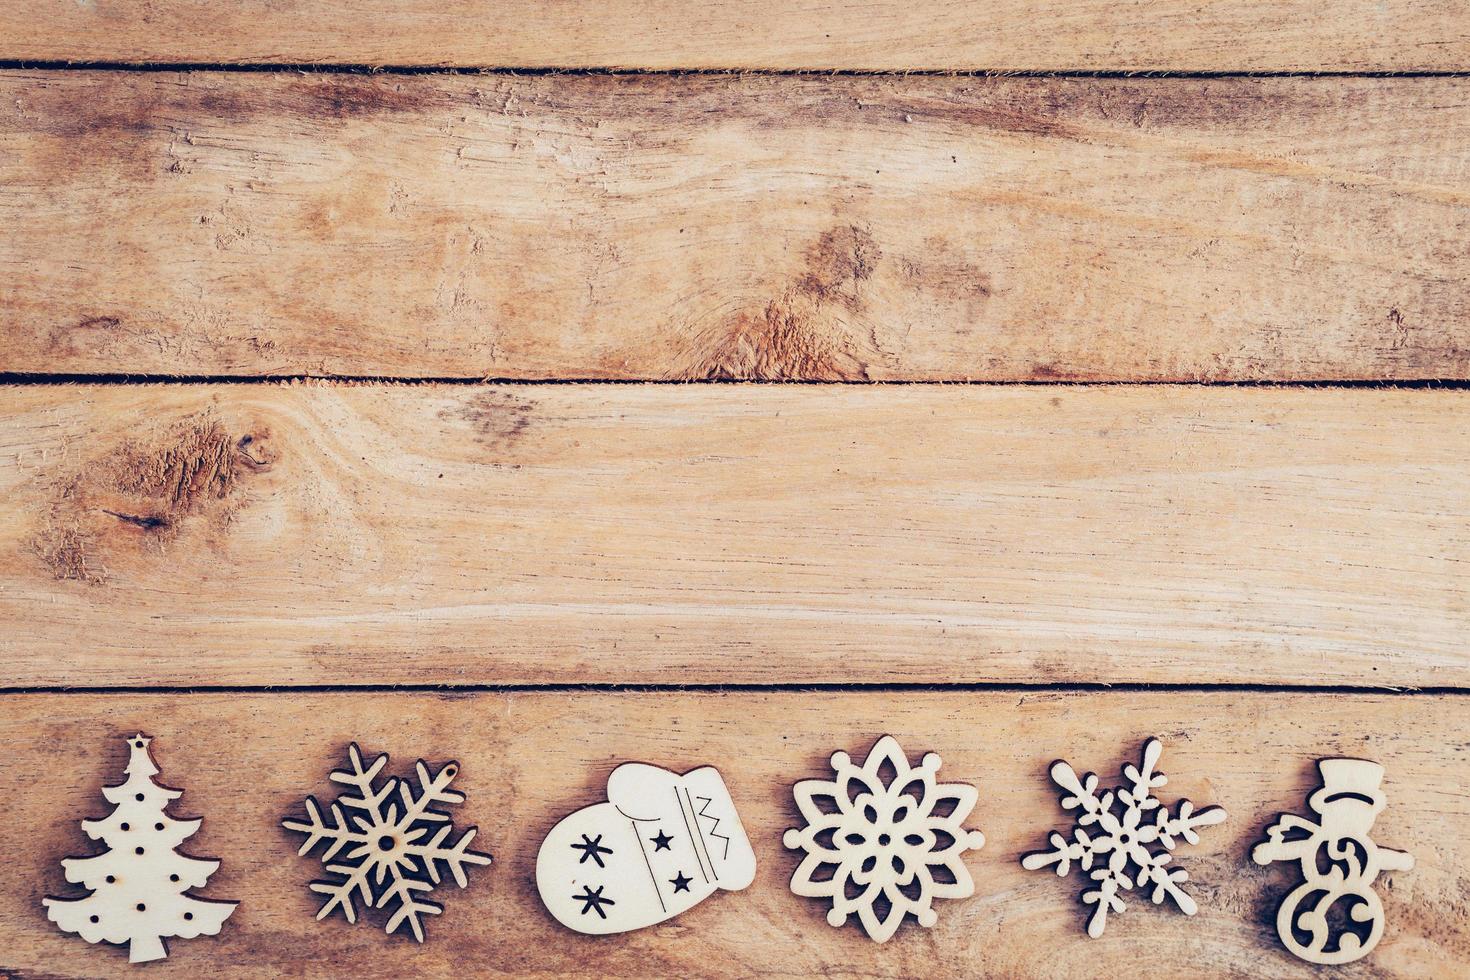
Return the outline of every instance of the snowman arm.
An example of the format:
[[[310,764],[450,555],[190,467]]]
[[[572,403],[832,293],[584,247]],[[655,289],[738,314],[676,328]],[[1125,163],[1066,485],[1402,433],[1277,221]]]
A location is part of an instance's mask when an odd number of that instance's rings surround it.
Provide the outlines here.
[[[1267,839],[1256,845],[1252,852],[1252,858],[1255,863],[1265,865],[1275,861],[1286,861],[1302,859],[1313,853],[1322,827],[1295,814],[1283,814],[1278,821],[1267,828]],[[1305,831],[1309,836],[1289,841],[1284,839],[1286,834],[1293,831]]]
[[[1414,859],[1412,855],[1406,852],[1379,846],[1377,852],[1381,871],[1385,872],[1410,870],[1414,865]]]

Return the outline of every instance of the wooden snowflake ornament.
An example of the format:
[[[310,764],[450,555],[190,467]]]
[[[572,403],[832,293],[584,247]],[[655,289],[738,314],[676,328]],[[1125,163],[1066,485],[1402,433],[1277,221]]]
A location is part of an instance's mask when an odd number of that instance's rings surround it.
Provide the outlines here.
[[[1385,922],[1384,908],[1372,886],[1380,872],[1412,869],[1414,862],[1412,855],[1376,845],[1368,834],[1386,801],[1379,787],[1385,771],[1376,763],[1359,759],[1338,758],[1318,761],[1323,783],[1307,801],[1320,820],[1314,821],[1286,813],[1267,829],[1267,839],[1254,847],[1251,859],[1263,866],[1275,861],[1299,861],[1304,881],[1283,900],[1277,915],[1278,934],[1287,949],[1302,960],[1323,965],[1345,964],[1366,956],[1382,938]]]
[[[543,904],[561,924],[583,934],[602,935],[625,932],[659,923],[680,915],[720,890],[742,890],[752,883],[755,873],[755,856],[723,780],[716,768],[704,767],[682,774],[644,763],[624,763],[614,770],[607,781],[607,800],[575,811],[558,822],[546,836],[537,854],[536,883]]]
[[[1173,851],[1181,840],[1192,845],[1198,842],[1197,828],[1223,822],[1226,811],[1216,806],[1195,813],[1191,802],[1181,801],[1173,815],[1152,793],[1168,782],[1164,774],[1154,771],[1163,749],[1158,739],[1150,739],[1144,747],[1141,768],[1127,763],[1122,771],[1126,785],[1098,794],[1099,778],[1091,772],[1081,779],[1066,761],[1054,762],[1049,775],[1066,793],[1059,802],[1064,811],[1078,811],[1071,841],[1055,831],[1050,837],[1051,851],[1029,853],[1022,858],[1023,867],[1032,871],[1054,865],[1058,876],[1066,876],[1074,862],[1097,884],[1081,894],[1083,904],[1096,906],[1086,930],[1093,939],[1103,936],[1109,912],[1122,912],[1126,908],[1118,892],[1151,887],[1151,900],[1157,906],[1167,897],[1186,915],[1194,915],[1198,905],[1181,887],[1189,876],[1183,868],[1169,868]]]
[[[797,896],[828,899],[832,903],[826,920],[838,928],[854,913],[870,938],[880,943],[889,940],[909,914],[923,927],[933,927],[938,917],[931,904],[936,898],[961,899],[973,895],[975,884],[962,859],[965,852],[983,846],[983,833],[962,827],[979,797],[973,785],[938,783],[936,776],[942,761],[936,753],[926,754],[917,768],[911,766],[895,737],[885,736],[876,743],[861,766],[854,765],[846,752],[838,751],[830,758],[835,778],[804,780],[792,788],[805,827],[787,830],[782,841],[787,848],[806,851],[791,880],[791,889]]]
[[[109,850],[96,856],[67,858],[62,861],[66,879],[88,889],[89,895],[73,899],[50,897],[42,899],[49,919],[66,932],[78,934],[88,942],[128,943],[130,962],[139,963],[165,958],[167,954],[163,939],[216,935],[237,906],[236,902],[205,899],[188,894],[191,888],[203,888],[220,865],[218,860],[189,857],[176,849],[198,831],[202,819],[178,819],[165,812],[168,804],[183,793],[152,781],[159,772],[147,749],[151,739],[140,733],[127,738],[130,755],[123,784],[102,788],[103,797],[116,808],[108,817],[82,821],[81,827],[90,838],[103,841]]]
[[[459,804],[465,796],[448,788],[459,771],[456,762],[446,763],[434,774],[421,759],[416,764],[417,790],[408,778],[388,777],[378,786],[378,778],[389,760],[385,753],[364,768],[359,747],[355,743],[349,747],[350,769],[331,772],[330,780],[350,786],[330,806],[330,818],[324,817],[315,797],[305,799],[305,820],[289,819],[282,822],[285,829],[307,835],[298,853],[306,856],[319,842],[328,844],[319,858],[330,878],[312,883],[310,889],[328,896],[317,916],[319,921],[339,908],[349,923],[356,923],[355,896],[368,908],[382,909],[397,904],[385,927],[390,934],[407,924],[417,942],[425,940],[421,915],[440,915],[443,907],[420,896],[441,884],[441,863],[462,889],[468,885],[465,865],[489,865],[491,856],[467,849],[477,833],[473,826],[453,841],[451,816],[431,808],[436,804]]]

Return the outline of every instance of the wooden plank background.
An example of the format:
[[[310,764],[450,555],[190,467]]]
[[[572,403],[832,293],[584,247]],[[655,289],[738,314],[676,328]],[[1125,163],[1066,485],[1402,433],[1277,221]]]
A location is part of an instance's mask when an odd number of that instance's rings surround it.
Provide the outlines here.
[[[1463,79],[1266,78],[1172,79],[711,76],[427,76],[13,71],[0,73],[0,211],[8,240],[0,253],[0,361],[12,372],[687,380],[1257,380],[1470,378],[1470,161],[1470,107]]]
[[[1393,71],[1470,68],[1470,7],[1462,0],[1271,0],[1098,0],[1082,5],[1067,0],[835,0],[821,4],[773,0],[444,0],[304,0],[285,4],[264,0],[157,0],[141,5],[94,0],[0,0],[0,37],[10,58],[64,61],[332,63],[379,65],[464,65],[478,67],[567,67],[953,70]]]
[[[203,830],[190,846],[225,860],[206,893],[243,902],[219,937],[177,942],[153,973],[201,976],[1127,976],[1318,977],[1279,946],[1273,916],[1291,875],[1248,863],[1248,849],[1278,811],[1301,811],[1321,756],[1372,757],[1388,769],[1375,840],[1413,853],[1417,867],[1380,881],[1388,934],[1346,977],[1470,976],[1470,646],[1470,0],[993,0],[699,0],[149,0],[0,0],[0,742],[0,824],[13,832],[0,865],[0,977],[131,976],[125,955],[57,932],[40,907],[124,761],[119,736],[143,729]],[[979,788],[977,894],[879,947],[789,892],[791,784],[890,732]],[[650,930],[593,940],[556,928],[533,892],[534,851],[557,818],[599,798],[610,769],[631,760],[722,768],[757,849],[757,882]],[[278,822],[325,779],[352,739],[397,761],[459,759],[472,823],[497,861],[447,901],[424,946],[314,917],[310,862]],[[1064,821],[1045,770],[1059,756],[1110,779],[1149,735],[1164,738],[1168,793],[1231,814],[1183,857],[1202,910],[1193,920],[1135,898],[1098,942],[1085,937],[1078,882],[1021,870],[1018,859]]]
[[[1297,811],[1317,783],[1312,758],[1320,754],[1367,755],[1385,764],[1387,805],[1374,826],[1375,841],[1412,852],[1417,866],[1379,881],[1388,935],[1371,959],[1333,972],[1344,977],[1454,976],[1470,954],[1470,800],[1461,777],[1470,760],[1470,704],[1464,696],[1323,696],[1272,692],[1166,692],[584,693],[564,692],[471,695],[283,693],[171,695],[12,695],[0,720],[0,781],[28,789],[8,799],[9,826],[26,828],[27,845],[0,864],[0,971],[12,976],[92,976],[110,960],[47,924],[39,901],[60,879],[55,857],[88,851],[76,821],[105,810],[98,791],[127,761],[116,733],[153,732],[163,780],[186,790],[178,811],[206,815],[192,850],[224,860],[207,893],[242,903],[220,936],[172,943],[168,960],[149,967],[156,976],[213,975],[226,962],[231,976],[770,976],[1132,976],[1143,959],[1156,976],[1320,977],[1280,949],[1274,935],[1275,906],[1294,882],[1289,871],[1250,864],[1248,850],[1280,811]],[[940,902],[934,929],[906,926],[885,946],[826,924],[822,904],[793,896],[786,885],[797,859],[779,843],[783,829],[800,824],[789,791],[793,780],[825,774],[831,751],[861,754],[884,732],[897,735],[913,759],[931,748],[943,754],[942,777],[974,782],[981,794],[971,822],[988,840],[967,862],[978,883],[973,899]],[[582,937],[558,928],[534,895],[534,855],[544,833],[566,812],[600,800],[609,770],[630,758],[682,769],[719,762],[757,854],[757,881],[744,893],[719,893],[673,922],[622,936]],[[295,856],[296,840],[278,827],[306,793],[329,793],[327,777],[352,739],[405,767],[418,756],[461,763],[466,801],[455,816],[496,859],[462,891],[451,887],[422,947],[366,923],[314,922],[317,863]],[[1086,938],[1079,880],[1020,869],[1018,858],[1065,822],[1045,770],[1059,756],[1110,781],[1153,734],[1165,740],[1163,798],[1224,806],[1229,819],[1178,852],[1201,910],[1193,919],[1134,896],[1100,941]]]
[[[11,391],[0,427],[0,489],[13,518],[0,526],[0,662],[11,685],[650,682],[1115,682],[1460,685],[1468,675],[1470,533],[1470,392],[1119,387],[498,386],[266,385],[34,387]]]

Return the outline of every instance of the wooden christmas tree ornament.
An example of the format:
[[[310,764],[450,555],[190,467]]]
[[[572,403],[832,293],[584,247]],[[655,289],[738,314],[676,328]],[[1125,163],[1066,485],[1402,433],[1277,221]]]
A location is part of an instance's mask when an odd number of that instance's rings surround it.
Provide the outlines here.
[[[881,943],[891,938],[908,915],[926,928],[938,921],[932,902],[938,898],[958,899],[973,895],[975,884],[962,859],[965,852],[983,846],[983,833],[962,827],[979,797],[973,785],[938,783],[939,755],[927,753],[917,767],[911,765],[895,737],[885,736],[876,743],[860,767],[843,751],[831,756],[834,779],[807,779],[793,786],[794,797],[806,826],[787,830],[782,841],[787,848],[806,852],[791,878],[791,889],[797,896],[827,899],[832,903],[826,920],[839,928],[854,914],[870,938]]]
[[[331,772],[329,779],[351,788],[335,798],[326,817],[314,796],[305,800],[305,819],[285,819],[284,828],[307,836],[298,853],[304,856],[321,842],[327,845],[319,857],[329,878],[311,883],[311,890],[328,896],[316,917],[319,921],[339,908],[349,923],[357,922],[356,895],[370,909],[396,905],[385,927],[390,934],[406,925],[419,943],[424,941],[422,915],[440,915],[443,906],[420,897],[442,883],[441,863],[462,889],[468,885],[465,865],[490,865],[491,856],[467,849],[477,833],[473,826],[453,840],[451,816],[432,807],[462,803],[466,797],[448,788],[460,770],[455,762],[446,763],[433,773],[421,759],[415,765],[417,788],[407,778],[387,777],[379,786],[378,779],[389,760],[385,753],[365,767],[357,744],[349,747],[350,769]]]
[[[1411,854],[1378,846],[1368,835],[1386,801],[1380,787],[1385,770],[1379,764],[1361,759],[1337,758],[1318,761],[1323,784],[1307,800],[1319,819],[1315,821],[1285,813],[1267,829],[1267,838],[1253,848],[1252,859],[1261,866],[1276,861],[1299,861],[1304,881],[1284,898],[1277,915],[1277,931],[1284,945],[1296,956],[1314,964],[1333,965],[1348,963],[1366,956],[1382,938],[1385,922],[1384,908],[1372,886],[1380,872],[1410,870],[1415,863]]]
[[[166,958],[165,938],[194,938],[201,935],[216,935],[239,903],[200,898],[187,893],[191,888],[203,888],[221,861],[187,856],[176,849],[199,830],[202,819],[178,819],[165,812],[168,804],[183,794],[153,781],[159,770],[148,753],[149,737],[139,733],[127,738],[130,755],[123,784],[102,788],[103,797],[116,808],[105,818],[81,821],[82,830],[93,840],[101,840],[109,850],[95,856],[62,859],[66,880],[84,886],[90,894],[79,898],[46,897],[43,901],[49,919],[66,932],[78,934],[88,942],[128,943],[130,962],[140,963]]]
[[[1054,831],[1050,836],[1051,851],[1029,853],[1022,858],[1023,867],[1032,871],[1054,865],[1057,876],[1066,876],[1074,863],[1090,876],[1096,887],[1082,891],[1082,903],[1096,906],[1086,928],[1092,938],[1103,936],[1108,914],[1126,909],[1119,893],[1134,888],[1151,889],[1149,896],[1156,906],[1168,898],[1186,915],[1194,915],[1198,906],[1182,887],[1189,877],[1185,869],[1168,867],[1179,842],[1198,844],[1198,828],[1220,823],[1227,817],[1223,808],[1209,807],[1196,813],[1190,800],[1181,801],[1173,814],[1152,793],[1167,782],[1165,775],[1155,770],[1163,748],[1157,738],[1145,743],[1140,767],[1127,764],[1122,769],[1125,785],[1098,794],[1099,777],[1092,773],[1080,778],[1066,761],[1055,761],[1050,770],[1051,779],[1066,792],[1059,802],[1063,811],[1077,811],[1071,840]]]
[[[575,811],[558,822],[545,837],[537,855],[536,876],[537,888],[544,905],[561,924],[580,933],[599,935],[626,932],[668,920],[694,907],[718,890],[742,890],[752,883],[755,872],[755,856],[721,775],[709,766],[681,774],[643,763],[625,763],[614,769],[607,782],[607,800]]]

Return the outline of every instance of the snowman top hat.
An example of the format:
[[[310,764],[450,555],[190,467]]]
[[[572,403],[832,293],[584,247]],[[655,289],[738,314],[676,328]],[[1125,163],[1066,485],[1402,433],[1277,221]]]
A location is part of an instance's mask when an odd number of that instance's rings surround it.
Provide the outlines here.
[[[1318,766],[1322,776],[1323,785],[1313,793],[1309,801],[1310,805],[1320,813],[1327,806],[1336,806],[1342,801],[1354,801],[1370,808],[1370,815],[1376,815],[1384,806],[1386,801],[1380,787],[1385,771],[1382,765],[1368,760],[1348,758],[1319,759]]]

